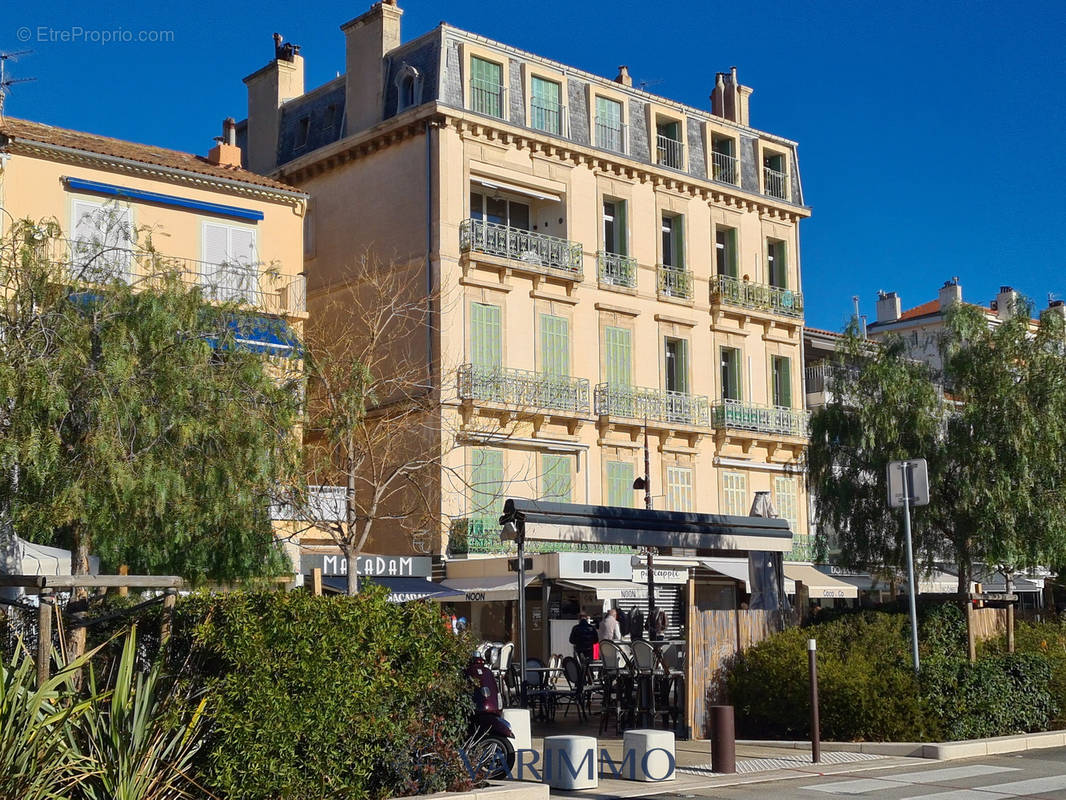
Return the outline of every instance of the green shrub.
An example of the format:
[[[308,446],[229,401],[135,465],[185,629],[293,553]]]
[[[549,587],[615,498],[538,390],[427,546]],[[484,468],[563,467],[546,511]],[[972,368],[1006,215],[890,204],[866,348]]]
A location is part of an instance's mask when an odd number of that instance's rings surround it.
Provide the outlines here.
[[[193,651],[193,679],[207,690],[206,712],[214,727],[201,756],[204,779],[214,792],[231,800],[311,800],[315,798],[376,798],[441,790],[460,785],[465,776],[455,748],[465,734],[470,703],[463,669],[471,646],[445,628],[436,605],[421,603],[397,604],[387,602],[385,590],[369,588],[356,597],[320,598],[301,592],[197,596],[178,603],[172,653]]]
[[[1051,671],[1049,690],[1057,708],[1057,712],[1054,718],[1054,726],[1058,728],[1066,727],[1066,619],[1060,618],[1042,622],[1018,621],[1015,627],[1015,652],[1041,655],[1048,661]],[[978,644],[978,654],[1004,654],[1007,650],[1005,635]]]

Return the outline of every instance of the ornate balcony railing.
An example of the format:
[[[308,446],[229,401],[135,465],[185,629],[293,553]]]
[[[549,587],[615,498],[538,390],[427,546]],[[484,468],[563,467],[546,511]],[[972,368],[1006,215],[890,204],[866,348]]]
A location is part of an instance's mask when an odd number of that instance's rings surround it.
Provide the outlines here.
[[[787,177],[786,173],[768,167],[764,167],[764,191],[767,195],[781,199],[787,199]]]
[[[450,528],[448,551],[450,555],[483,554],[512,554],[516,552],[516,546],[513,541],[501,542],[501,527],[496,516],[472,516],[472,517],[453,519]],[[527,541],[525,549],[526,553],[545,552],[631,553],[635,552],[633,548],[617,545],[590,544],[578,542],[546,542]]]
[[[212,301],[247,304],[273,314],[302,313],[306,308],[306,284],[303,276],[291,277],[273,273],[261,262],[229,262],[217,263],[168,256],[156,251],[112,246],[94,241],[55,239],[49,244],[52,262],[62,267],[70,281],[85,283],[106,283],[117,280],[137,286],[159,285],[165,276],[172,275],[185,285],[200,288],[205,298]]]
[[[530,102],[530,127],[539,130],[557,135],[563,135],[565,121],[565,107],[558,103],[540,98],[533,98]]]
[[[793,549],[785,556],[785,560],[789,561],[814,562],[817,557],[817,551],[816,540],[814,536],[799,534],[793,533]]]
[[[803,437],[807,435],[808,413],[788,408],[765,406],[727,399],[715,402],[711,408],[711,425],[716,428],[729,428],[791,436]]]
[[[601,383],[595,389],[595,414],[633,419],[707,427],[709,423],[709,403],[707,397],[656,389]]]
[[[587,415],[590,409],[590,385],[587,379],[552,375],[519,369],[484,367],[464,363],[458,370],[458,390],[460,399],[497,403],[538,410],[556,410]]]
[[[657,134],[657,163],[674,169],[682,169],[684,164],[684,158],[683,143],[668,136]]]
[[[727,183],[735,185],[737,182],[737,159],[733,156],[723,152],[714,151],[712,154],[712,176],[713,180]]]
[[[788,316],[803,317],[803,297],[801,292],[755,283],[724,275],[712,276],[710,283],[710,301],[714,303],[718,302],[747,308],[762,309]]]
[[[659,295],[683,299],[693,299],[693,277],[692,272],[678,267],[663,265],[658,265],[657,272],[657,289]]]
[[[624,154],[626,150],[626,125],[614,119],[597,116],[595,122],[595,143],[597,147]]]
[[[306,495],[297,502],[290,498],[281,499],[271,505],[271,518],[275,520],[309,520],[325,522],[340,522],[346,519],[346,508],[347,489],[343,486],[312,486],[307,487]]]
[[[498,118],[504,118],[504,107],[505,90],[502,85],[480,79],[472,79],[470,87],[470,98],[471,110],[479,113]]]
[[[460,228],[460,251],[465,252],[474,251],[507,258],[542,267],[565,271],[580,280],[582,272],[582,246],[577,242],[477,219],[467,219],[462,222]]]
[[[599,282],[610,285],[635,288],[637,284],[637,261],[633,257],[602,251],[597,252]]]

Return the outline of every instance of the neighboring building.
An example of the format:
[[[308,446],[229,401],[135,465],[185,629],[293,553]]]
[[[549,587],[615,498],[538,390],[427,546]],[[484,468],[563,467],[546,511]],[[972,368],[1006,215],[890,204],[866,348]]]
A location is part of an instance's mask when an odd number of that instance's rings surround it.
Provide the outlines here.
[[[433,486],[443,526],[432,551],[455,558],[503,551],[496,521],[509,494],[624,507],[643,504],[633,480],[643,474],[642,438],[645,419],[651,443],[651,483],[655,508],[747,515],[756,490],[769,490],[803,546],[808,528],[802,460],[807,441],[801,366],[803,312],[798,225],[811,211],[804,205],[795,143],[749,125],[749,88],[739,85],[735,70],[717,75],[708,112],[638,90],[624,66],[613,81],[443,24],[404,44],[400,36],[401,9],[385,1],[340,27],[346,36],[346,72],[307,92],[299,47],[277,45],[275,60],[248,77],[249,117],[237,127],[249,168],[291,183],[311,195],[306,260],[311,311],[327,304],[350,258],[370,246],[399,264],[426,266],[428,283],[440,292],[439,323],[432,332],[430,366],[449,426],[460,431],[462,447],[445,455],[449,470],[466,476],[463,492]],[[365,548],[374,553],[411,552],[408,537],[382,526]],[[505,437],[483,437],[478,419],[517,419],[518,433]]]
[[[7,117],[0,120],[0,231],[6,231],[14,219],[56,220],[67,237],[59,242],[56,258],[80,270],[77,278],[110,279],[117,275],[132,283],[155,269],[140,240],[150,231],[152,244],[170,267],[181,266],[186,279],[219,301],[243,301],[251,315],[260,314],[273,322],[241,329],[245,344],[272,357],[279,374],[300,368],[294,345],[306,320],[302,238],[307,195],[285,184],[241,168],[232,119],[226,124],[221,142],[205,157]],[[277,521],[279,532],[290,535],[292,522]]]

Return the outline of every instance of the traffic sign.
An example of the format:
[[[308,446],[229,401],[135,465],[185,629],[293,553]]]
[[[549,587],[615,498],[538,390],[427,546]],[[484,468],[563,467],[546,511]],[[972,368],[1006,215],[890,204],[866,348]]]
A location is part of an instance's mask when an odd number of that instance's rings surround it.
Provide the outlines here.
[[[888,502],[890,507],[904,507],[909,493],[911,507],[929,505],[929,485],[926,459],[909,459],[902,461],[893,461],[888,464],[887,469]],[[906,487],[905,472],[910,472],[909,492]]]

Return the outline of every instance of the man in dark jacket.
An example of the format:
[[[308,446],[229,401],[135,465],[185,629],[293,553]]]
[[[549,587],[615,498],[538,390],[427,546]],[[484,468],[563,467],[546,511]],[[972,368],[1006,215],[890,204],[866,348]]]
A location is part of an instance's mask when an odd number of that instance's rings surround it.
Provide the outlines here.
[[[588,661],[593,660],[593,648],[599,639],[596,629],[591,625],[587,616],[583,616],[580,620],[572,629],[568,640],[574,647],[575,653],[580,657]]]

